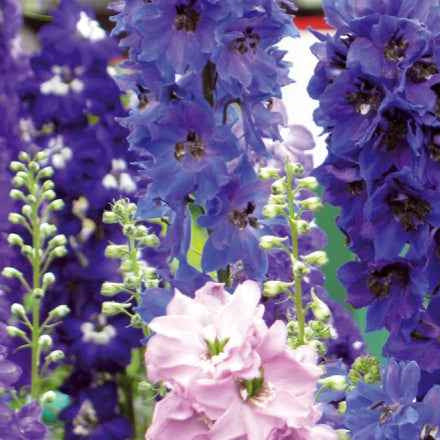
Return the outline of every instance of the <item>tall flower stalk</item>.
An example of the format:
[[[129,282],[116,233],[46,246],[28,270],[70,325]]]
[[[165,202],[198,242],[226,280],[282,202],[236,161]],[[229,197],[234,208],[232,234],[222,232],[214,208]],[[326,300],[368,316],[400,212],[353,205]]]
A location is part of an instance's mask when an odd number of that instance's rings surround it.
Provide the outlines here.
[[[50,330],[69,312],[68,306],[59,306],[50,311],[46,320],[41,323],[41,301],[51,285],[55,282],[55,275],[48,270],[53,260],[65,256],[67,252],[66,246],[67,240],[65,236],[57,233],[57,228],[52,222],[53,212],[62,210],[64,206],[62,199],[57,199],[54,190],[54,183],[50,178],[53,174],[53,168],[43,165],[47,158],[44,152],[37,153],[33,159],[28,153],[20,152],[19,161],[11,162],[11,170],[16,173],[13,182],[14,189],[9,193],[12,199],[22,204],[20,213],[14,212],[9,215],[9,220],[12,224],[24,227],[27,231],[27,237],[14,233],[9,234],[8,241],[12,246],[17,246],[30,265],[31,273],[29,281],[19,269],[12,267],[4,268],[2,274],[8,278],[16,278],[25,289],[24,296],[25,304],[15,303],[11,306],[11,312],[26,327],[30,334],[17,327],[13,326],[8,326],[8,333],[12,336],[20,337],[25,342],[24,346],[31,348],[31,397],[37,401],[41,393],[41,358],[44,352],[49,351],[52,346],[52,339],[49,335]],[[45,367],[52,362],[62,360],[63,354],[59,351],[53,351],[45,356]],[[25,243],[30,236],[30,244]],[[31,317],[26,316],[29,312]]]

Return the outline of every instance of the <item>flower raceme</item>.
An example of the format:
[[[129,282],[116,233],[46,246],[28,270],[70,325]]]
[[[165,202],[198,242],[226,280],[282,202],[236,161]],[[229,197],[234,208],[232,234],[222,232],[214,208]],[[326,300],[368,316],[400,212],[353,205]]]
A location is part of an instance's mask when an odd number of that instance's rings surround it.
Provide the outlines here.
[[[147,344],[146,363],[149,379],[153,382],[162,381],[170,390],[167,396],[156,406],[152,424],[145,437],[150,440],[170,439],[179,432],[179,438],[224,440],[241,439],[259,440],[288,438],[303,439],[337,439],[336,434],[330,427],[316,424],[320,417],[320,409],[314,402],[314,393],[321,370],[316,364],[317,356],[311,348],[305,346],[295,351],[287,347],[287,329],[283,322],[277,321],[269,328],[263,320],[264,306],[259,304],[261,293],[256,282],[246,281],[238,286],[233,294],[228,293],[222,284],[210,282],[196,292],[194,298],[190,298],[177,291],[167,309],[167,315],[153,319],[149,326],[155,334]]]

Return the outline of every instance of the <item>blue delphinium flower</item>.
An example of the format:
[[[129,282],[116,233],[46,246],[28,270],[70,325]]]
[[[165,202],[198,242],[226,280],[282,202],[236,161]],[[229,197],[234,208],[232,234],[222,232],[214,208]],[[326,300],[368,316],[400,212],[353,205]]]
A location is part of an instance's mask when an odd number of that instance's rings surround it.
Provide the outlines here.
[[[412,440],[417,438],[422,439],[437,439],[438,427],[438,422],[440,414],[437,404],[440,397],[440,386],[435,386],[429,391],[422,401],[417,401],[417,392],[420,379],[420,369],[416,362],[397,362],[392,358],[384,371],[382,384],[367,384],[361,381],[357,385],[355,389],[347,394],[347,411],[345,417],[346,425],[350,429],[353,440],[378,440],[393,439]]]
[[[367,330],[375,330],[385,327],[391,330],[398,328],[401,320],[411,318],[421,305],[422,301],[422,294],[427,288],[427,281],[422,270],[421,264],[402,258],[389,261],[378,261],[373,263],[357,262],[350,262],[341,267],[339,271],[339,277],[348,290],[348,302],[357,308],[369,306],[367,314]]]
[[[329,23],[337,29],[333,35],[316,34],[320,41],[312,49],[319,61],[309,87],[309,93],[321,103],[315,114],[316,121],[326,131],[329,156],[315,174],[325,188],[325,200],[342,208],[337,223],[347,236],[349,246],[356,254],[360,261],[347,264],[339,274],[349,291],[350,300],[355,307],[368,307],[367,328],[371,330],[386,327],[391,333],[388,348],[397,356],[403,346],[403,335],[410,340],[418,324],[417,317],[425,315],[430,298],[427,294],[434,294],[438,280],[439,262],[435,255],[435,238],[439,222],[437,203],[440,194],[438,160],[438,103],[439,63],[436,39],[439,31],[438,23],[440,1],[421,1],[370,0],[356,3],[343,0],[325,0],[323,4]],[[413,359],[409,351],[404,359]]]
[[[175,258],[179,263],[179,270],[167,280],[174,285],[181,283],[183,274],[189,274],[186,257],[190,243],[192,214],[188,211],[191,203],[205,211],[198,224],[209,229],[210,236],[203,252],[202,272],[225,269],[228,264],[243,263],[250,278],[263,279],[267,263],[256,239],[260,226],[259,209],[264,192],[252,173],[242,173],[237,167],[238,162],[250,169],[253,152],[267,154],[262,137],[280,140],[279,125],[283,123],[283,118],[273,105],[273,98],[281,98],[281,87],[289,83],[288,72],[289,64],[283,60],[285,53],[275,46],[285,36],[295,36],[296,32],[291,20],[294,9],[291,3],[271,0],[248,1],[180,0],[149,2],[128,0],[114,5],[118,13],[113,19],[116,23],[114,35],[125,34],[120,44],[128,50],[129,58],[125,65],[130,72],[118,82],[124,90],[130,89],[135,96],[134,105],[129,117],[122,123],[130,129],[129,143],[138,160],[141,178],[145,179],[147,188],[139,203],[139,215],[143,218],[161,217],[167,224],[167,234],[157,252],[167,254],[166,265]],[[206,277],[192,272],[191,283],[193,288]],[[231,232],[229,237],[219,237],[227,230]],[[247,194],[252,186],[254,193],[250,199]]]
[[[104,383],[104,384],[84,390],[78,394],[72,405],[61,413],[60,419],[66,422],[66,434],[65,438],[71,440],[77,440],[85,438],[92,440],[118,440],[127,439],[132,437],[132,431],[128,421],[117,412],[117,390],[115,385],[111,383]]]
[[[3,403],[0,403],[0,436],[5,439],[12,440],[43,440],[47,438],[47,428],[41,421],[41,409],[36,402],[33,402],[24,406],[18,411],[13,410]]]

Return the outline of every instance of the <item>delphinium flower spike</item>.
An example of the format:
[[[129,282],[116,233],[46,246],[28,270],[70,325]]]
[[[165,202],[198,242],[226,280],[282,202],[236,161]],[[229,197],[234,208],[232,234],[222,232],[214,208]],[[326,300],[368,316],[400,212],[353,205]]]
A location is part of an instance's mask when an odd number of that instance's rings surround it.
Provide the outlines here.
[[[26,230],[22,233],[10,233],[8,237],[9,244],[18,248],[30,265],[30,276],[15,267],[5,267],[2,272],[3,277],[17,279],[24,290],[23,304],[14,302],[11,307],[11,313],[18,325],[10,325],[7,329],[9,335],[24,340],[24,347],[28,347],[32,350],[31,369],[31,397],[36,400],[41,396],[41,383],[43,370],[51,363],[59,361],[64,357],[60,350],[51,351],[52,345],[51,331],[69,312],[67,305],[61,305],[51,310],[45,320],[41,323],[41,301],[56,280],[55,275],[48,271],[53,260],[65,256],[67,240],[63,234],[57,234],[57,226],[52,223],[53,213],[63,209],[64,205],[62,199],[57,199],[52,179],[53,169],[49,166],[43,166],[48,156],[43,152],[37,152],[33,158],[27,152],[20,152],[18,160],[11,163],[11,169],[15,174],[12,182],[14,187],[10,193],[12,199],[22,206],[19,212],[9,213],[9,222]],[[43,367],[40,363],[42,356],[44,360]]]

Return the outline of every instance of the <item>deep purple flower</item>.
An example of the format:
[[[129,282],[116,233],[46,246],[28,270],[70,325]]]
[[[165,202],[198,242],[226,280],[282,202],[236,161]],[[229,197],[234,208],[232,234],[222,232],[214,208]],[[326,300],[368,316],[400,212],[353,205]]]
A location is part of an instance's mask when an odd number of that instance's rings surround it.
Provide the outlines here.
[[[207,273],[224,268],[231,263],[242,260],[246,271],[251,279],[261,280],[267,269],[267,258],[265,252],[259,248],[258,238],[262,231],[263,226],[260,221],[262,209],[267,200],[269,193],[269,187],[250,172],[251,176],[247,179],[243,178],[237,178],[221,188],[217,196],[208,202],[206,213],[199,218],[199,225],[211,231],[209,238],[204,247],[202,259],[202,268]],[[249,173],[242,168],[236,171],[238,176],[243,176]]]
[[[60,417],[66,424],[66,431],[65,436],[66,440],[79,440],[85,438],[92,440],[126,440],[132,437],[132,430],[127,420],[117,412],[117,390],[114,384],[108,382],[101,385],[92,387],[79,393],[79,394],[71,405],[61,413]]]
[[[402,250],[405,244],[409,244],[415,255],[423,255],[430,239],[430,227],[440,226],[440,207],[438,203],[438,194],[425,186],[412,173],[408,167],[401,171],[389,174],[385,179],[383,184],[373,193],[366,206],[367,219],[371,222],[374,233],[375,254],[377,258],[395,258]]]
[[[34,402],[24,406],[18,411],[14,411],[4,404],[0,402],[0,437],[9,440],[42,440],[46,439],[47,431],[46,427],[41,421],[41,409],[37,403]]]
[[[21,368],[9,360],[7,358],[8,351],[6,347],[0,345],[0,388],[6,389],[15,383],[19,378],[21,374]]]
[[[185,199],[189,194],[194,193],[197,203],[202,203],[216,194],[219,187],[225,184],[229,180],[226,163],[238,155],[237,142],[227,125],[216,125],[213,112],[207,102],[194,102],[178,101],[154,110],[157,117],[149,122],[150,134],[150,141],[140,153],[151,157],[151,167],[144,172],[151,178],[152,183],[149,189],[154,196],[159,197],[172,205]],[[162,184],[170,176],[174,177],[167,185]]]
[[[385,354],[401,359],[412,359],[416,360],[422,369],[431,372],[440,369],[440,297],[434,295],[425,311],[419,312],[410,319],[403,321],[400,326],[399,331],[391,334],[385,346],[384,350]]]
[[[400,258],[390,261],[377,261],[373,263],[361,262],[349,262],[340,268],[338,275],[348,291],[348,302],[357,308],[368,306],[367,319],[367,331],[375,330],[386,327],[390,330],[396,329],[401,319],[408,319],[418,312],[424,294],[427,288],[427,281],[424,275],[421,265],[406,259]]]

